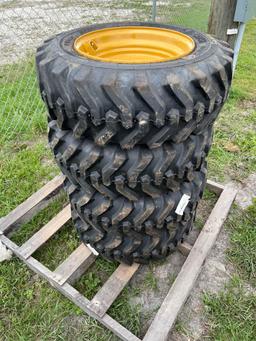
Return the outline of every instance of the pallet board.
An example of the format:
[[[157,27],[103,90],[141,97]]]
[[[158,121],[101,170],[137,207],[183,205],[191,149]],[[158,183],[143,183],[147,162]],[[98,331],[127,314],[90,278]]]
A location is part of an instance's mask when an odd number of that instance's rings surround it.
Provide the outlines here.
[[[105,316],[104,315],[118,296],[124,288],[131,278],[139,268],[139,264],[134,263],[133,265],[129,266],[125,264],[120,264],[118,267],[98,292],[93,298],[90,303],[89,308],[95,313],[101,317]]]
[[[66,282],[72,283],[71,284],[76,280],[81,277],[82,274],[88,269],[91,264],[95,261],[96,257],[84,244],[81,244],[78,248],[74,250],[68,258],[64,261],[55,269],[54,273],[59,276],[58,284],[59,282],[60,286]]]
[[[19,223],[24,221],[24,217],[32,217],[48,204],[61,188],[64,180],[63,176],[58,176],[44,186],[0,221],[0,241],[34,271],[47,281],[86,313],[97,320],[123,340],[130,341],[139,341],[140,339],[107,314],[108,310],[141,265],[135,263],[131,266],[120,264],[96,294],[91,301],[86,298],[72,286],[75,280],[81,277],[97,257],[90,248],[83,244],[79,245],[55,270],[51,271],[32,256],[35,251],[44,244],[71,218],[70,205],[68,205],[29,239],[20,247],[10,240],[9,234],[18,227],[22,227]],[[187,257],[177,277],[158,311],[143,340],[148,341],[163,341],[167,339],[169,333],[199,274],[203,263],[214,244],[221,228],[227,216],[236,194],[236,189],[229,186],[224,187],[212,181],[207,181],[208,188],[219,196],[218,200],[213,209],[207,221],[193,246],[185,242],[178,245],[178,250]]]
[[[27,259],[30,256],[61,228],[71,217],[71,210],[70,205],[68,205],[62,210],[52,219],[37,232],[28,240],[20,247],[19,251],[23,257]]]
[[[14,228],[21,220],[23,223],[27,220],[22,220],[26,216],[29,215],[29,219],[30,219],[47,205],[49,201],[50,197],[56,195],[57,193],[62,187],[64,179],[64,176],[60,175],[61,176],[57,176],[45,185],[31,196],[25,201],[18,206],[5,217],[1,221],[0,230],[0,234],[7,233],[14,229]],[[45,201],[45,206],[44,204]]]
[[[222,226],[227,216],[236,193],[232,188],[225,188],[216,204],[191,250],[176,279],[173,284],[156,315],[143,340],[147,341],[164,340],[168,337],[168,333],[175,322],[179,312],[181,309],[194,285],[195,282],[199,274],[204,261],[215,242]]]

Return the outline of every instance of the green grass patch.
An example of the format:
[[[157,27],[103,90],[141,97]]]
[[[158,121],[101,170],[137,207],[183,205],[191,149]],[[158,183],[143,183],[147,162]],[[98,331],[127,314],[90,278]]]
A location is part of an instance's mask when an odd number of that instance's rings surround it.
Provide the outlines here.
[[[92,319],[88,318],[84,313],[55,290],[30,271],[17,258],[0,265],[0,293],[3,303],[0,307],[0,339],[8,341],[25,340],[72,340],[75,334],[77,340],[84,340],[85,335],[89,341],[100,340],[104,341],[116,339],[112,334]],[[33,255],[37,259],[53,271],[80,243],[72,222],[65,225]],[[92,298],[116,268],[118,264],[99,258],[78,281],[75,286],[88,300]],[[109,311],[112,316],[134,333],[138,335],[141,329],[140,322],[140,305],[132,306],[129,302],[130,296],[138,292],[128,286],[114,303]],[[66,196],[64,193],[26,224],[11,237],[19,245],[23,243],[60,211],[66,204]]]
[[[133,305],[129,302],[129,298],[134,295],[137,291],[132,288],[128,286],[123,290],[121,294],[115,302],[114,302],[109,311],[109,314],[134,334],[139,337],[142,335],[140,335],[141,329],[141,322],[140,305]]]
[[[59,264],[60,264],[79,246],[80,242],[78,236],[74,227],[73,223],[71,221],[65,224],[56,234],[41,247],[36,251],[34,255],[36,259],[37,259],[51,270],[55,270]]]
[[[176,0],[168,4],[169,7],[165,6],[165,13],[167,13],[170,23],[176,25],[180,25],[186,27],[194,28],[194,29],[206,32],[208,24],[208,17],[210,13],[211,0],[193,0],[189,2],[185,0],[179,1],[181,0]],[[159,13],[161,10],[161,6],[159,6]]]
[[[217,294],[204,294],[204,300],[208,317],[208,336],[210,340],[219,341],[224,341],[228,340],[237,341],[250,341],[255,339],[256,327],[256,298],[255,291],[249,290],[245,282],[250,283],[254,289],[256,286],[256,228],[256,199],[253,204],[245,212],[237,207],[233,208],[228,220],[226,224],[227,228],[230,233],[230,246],[227,251],[228,259],[232,262],[237,273],[230,281],[225,289]]]
[[[228,340],[233,341],[251,341],[255,339],[256,331],[256,298],[255,294],[246,292],[241,281],[237,278],[233,278],[225,290],[216,295],[214,294],[205,294],[204,298],[204,302],[206,306],[209,319],[209,327],[208,332],[210,340],[219,341],[224,341]]]
[[[249,281],[256,288],[256,230],[256,201],[255,199],[253,205],[249,207],[246,211],[242,211],[237,208],[233,210],[233,212],[228,221],[228,227],[231,233],[230,238],[230,242],[231,244],[227,252],[228,257],[230,261],[234,264],[235,268],[243,279]]]
[[[27,341],[42,340],[46,341],[50,340],[54,341],[59,340],[84,340],[84,337],[91,341],[105,341],[116,340],[111,332],[107,330],[95,321],[87,316],[83,312],[56,290],[51,288],[49,284],[42,280],[17,259],[13,258],[11,261],[0,264],[0,294],[1,298],[0,313],[0,339],[4,341]],[[58,266],[79,244],[78,237],[72,224],[68,223],[32,256],[37,259],[52,270]],[[28,223],[15,233],[12,240],[19,244],[23,243],[35,232],[59,212],[66,203],[66,195],[63,193],[59,198],[52,203],[38,214]],[[90,277],[88,281],[82,277],[79,282],[84,284],[84,293],[89,296],[92,291],[101,284],[100,279],[95,282]],[[103,268],[103,263],[99,268]]]
[[[247,25],[238,61],[237,67],[232,85],[230,96],[215,125],[215,131],[213,145],[209,155],[209,177],[220,180],[239,180],[256,171],[256,104],[255,100],[256,92],[255,82],[256,66],[256,45],[255,41],[256,27],[256,20],[252,20]]]
[[[158,288],[157,281],[157,279],[152,271],[152,267],[150,267],[149,272],[146,274],[144,282],[145,287],[148,288],[155,290],[159,289]]]
[[[196,218],[194,223],[194,227],[199,230],[201,230],[204,226],[204,225],[210,214],[218,198],[216,194],[209,190],[206,187],[203,194],[203,197],[199,203],[199,205],[197,211]]]
[[[21,245],[35,233],[44,225],[50,221],[57,213],[61,211],[61,210],[67,203],[67,197],[66,193],[63,192],[65,191],[61,191],[61,192],[56,199],[55,197],[52,202],[45,208],[42,210],[37,214],[28,222],[24,224],[23,224],[22,228],[17,230],[12,236],[12,240],[18,245]]]
[[[76,289],[78,290],[85,295],[88,299],[92,299],[93,297],[108,278],[114,271],[117,267],[117,264],[115,263],[110,262],[102,258],[97,258],[93,264],[85,274],[78,281],[75,285]]]
[[[71,254],[80,243],[75,229],[72,222],[69,221],[51,238],[42,246],[34,253],[34,257],[37,259],[51,270],[53,270]],[[23,227],[13,234],[12,239],[17,245],[21,245],[27,240],[42,227],[46,224],[68,204],[67,199],[67,195],[63,192],[57,198],[44,209],[34,217],[27,223],[23,225]]]
[[[209,173],[210,177],[220,180],[240,180],[252,173],[256,171],[256,110],[251,104],[247,106],[240,103],[235,110],[226,108],[222,111],[215,125],[215,130],[212,147],[208,158],[209,166]]]
[[[256,66],[256,53],[255,46],[256,24],[256,20],[252,20],[247,24],[241,48],[238,61],[237,67],[234,78],[233,82],[230,96],[229,105],[236,106],[240,101],[247,100],[255,100],[256,92],[255,82]]]
[[[94,341],[101,341],[114,340],[112,333],[107,330],[92,319],[85,317],[83,312],[61,294],[28,270],[26,266],[16,259],[9,261],[0,265],[0,293],[1,297],[0,316],[0,339],[3,341],[31,341],[38,340],[43,341],[70,340],[85,340],[85,335],[87,340]]]
[[[136,335],[140,336],[139,335],[141,329],[140,318],[140,305],[132,305],[129,301],[130,297],[137,294],[137,290],[133,288],[128,285],[122,292],[117,299],[113,304],[108,312],[115,319]],[[78,281],[75,285],[76,289],[84,295],[89,299],[92,299],[93,297],[102,286],[117,267],[118,263],[108,261],[102,258],[97,258],[93,265],[90,268]]]
[[[57,168],[52,161],[52,157],[46,145],[45,139],[37,138],[36,143],[29,141],[25,143],[19,143],[7,144],[0,150],[0,216],[5,215],[26,199],[44,184],[46,181],[51,179],[54,175],[58,173]]]
[[[47,112],[39,94],[34,59],[29,57],[28,59],[15,64],[12,64],[0,67],[0,137],[1,135],[0,142],[17,139],[18,138],[29,139],[38,134],[46,132],[46,115],[43,113]]]
[[[203,31],[207,31],[208,22],[208,18],[210,11],[211,0],[194,0],[190,1],[182,0],[175,0],[164,4],[161,0],[157,6],[157,17],[160,18],[159,22],[164,21],[171,24],[176,25],[197,29]]]
[[[206,187],[203,194],[203,198],[202,198],[203,200],[207,200],[213,205],[215,203],[217,199],[217,195]]]

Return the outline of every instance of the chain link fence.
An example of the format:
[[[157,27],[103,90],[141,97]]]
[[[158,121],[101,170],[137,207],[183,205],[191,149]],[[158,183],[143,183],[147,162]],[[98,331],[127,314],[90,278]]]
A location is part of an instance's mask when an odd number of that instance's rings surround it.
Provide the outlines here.
[[[156,0],[156,15],[155,17],[156,21],[164,23],[169,23],[177,25],[184,26],[200,30],[206,32],[207,30],[209,13],[210,13],[211,0],[193,0],[189,1],[185,0]]]
[[[35,70],[34,57],[36,47],[40,45],[42,41],[55,34],[72,28],[94,23],[131,20],[150,21],[155,18],[159,22],[170,23],[195,28],[206,32],[211,0],[161,0],[155,1],[155,13],[154,9],[154,0],[136,0],[132,1],[104,0],[60,0],[56,1],[42,0],[0,0],[0,133],[0,140],[10,140],[18,137],[22,134],[28,137],[35,132],[41,133],[46,131],[45,109],[38,92]]]

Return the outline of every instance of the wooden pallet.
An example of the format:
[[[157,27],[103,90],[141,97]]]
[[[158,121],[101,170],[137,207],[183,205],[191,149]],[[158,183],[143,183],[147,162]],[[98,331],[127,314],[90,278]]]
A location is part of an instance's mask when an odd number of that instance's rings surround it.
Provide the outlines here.
[[[68,205],[21,246],[16,245],[10,238],[12,232],[28,221],[51,201],[61,191],[64,180],[62,176],[57,176],[1,220],[0,229],[0,241],[33,270],[89,315],[97,320],[123,340],[136,341],[141,340],[106,313],[110,307],[140,266],[135,263],[131,267],[121,263],[97,293],[90,301],[75,289],[72,285],[88,268],[97,257],[90,248],[82,244],[61,264],[52,272],[48,268],[32,257],[33,253],[60,229],[71,217],[70,205]],[[193,246],[184,242],[177,247],[187,258],[144,337],[142,341],[162,341],[167,339],[169,333],[199,274],[202,266],[218,235],[222,225],[226,218],[236,194],[236,190],[229,186],[225,187],[209,180],[206,184],[210,190],[216,193],[219,197],[207,221]]]

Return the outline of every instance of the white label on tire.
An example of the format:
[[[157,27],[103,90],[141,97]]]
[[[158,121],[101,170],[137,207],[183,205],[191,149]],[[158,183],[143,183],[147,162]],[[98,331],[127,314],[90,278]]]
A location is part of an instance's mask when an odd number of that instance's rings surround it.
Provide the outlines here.
[[[99,254],[90,244],[86,244],[86,245],[91,252],[96,256],[100,255]]]
[[[183,195],[180,200],[175,211],[175,213],[179,215],[183,215],[185,209],[189,202],[190,198],[190,196],[186,194],[183,194]]]

